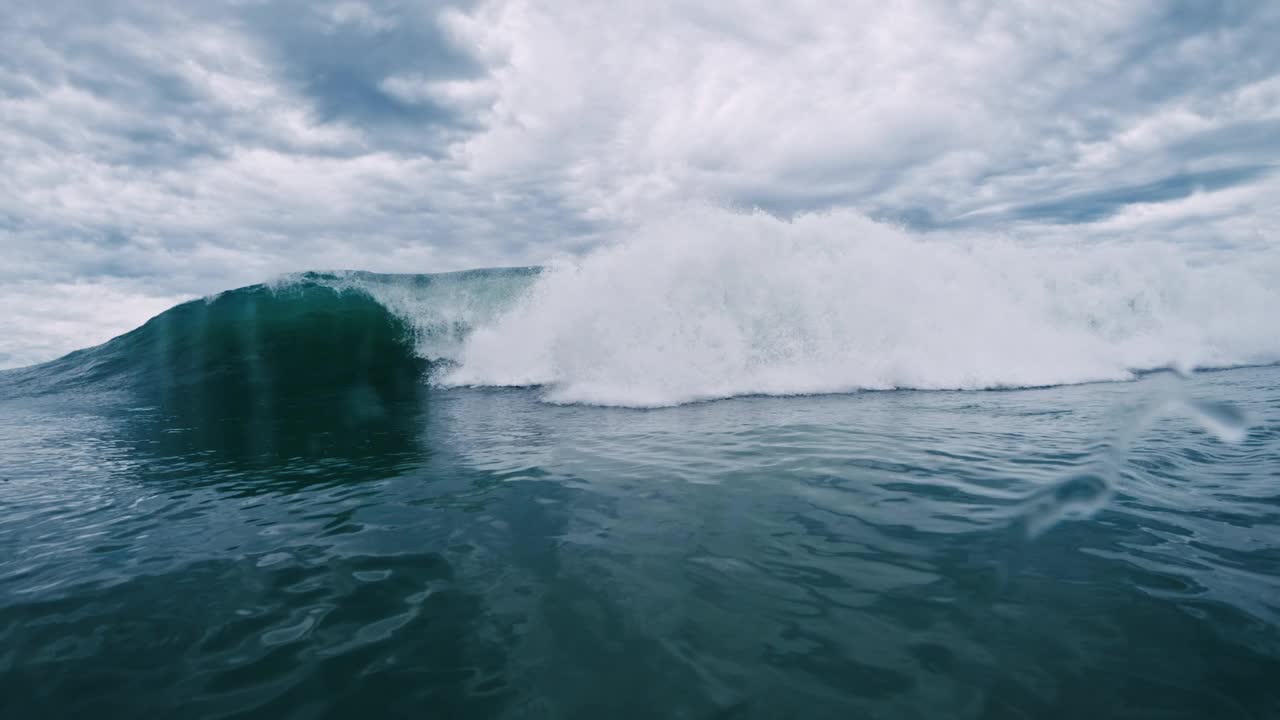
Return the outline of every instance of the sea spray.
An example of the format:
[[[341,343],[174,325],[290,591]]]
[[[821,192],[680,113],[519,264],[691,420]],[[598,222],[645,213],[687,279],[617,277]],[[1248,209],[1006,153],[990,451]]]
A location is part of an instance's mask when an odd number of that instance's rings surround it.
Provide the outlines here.
[[[1011,239],[1004,236],[914,233],[849,212],[809,215],[786,221],[767,215],[703,209],[655,221],[578,260],[553,264],[503,313],[476,328],[460,346],[456,368],[439,379],[445,385],[545,386],[545,398],[551,402],[650,407],[750,394],[789,395],[880,389],[977,389],[1043,386],[1132,378],[1135,370],[1176,365],[1193,369],[1280,361],[1280,337],[1273,330],[1280,309],[1280,253],[1265,248],[1224,255],[1216,264],[1164,244],[1074,245]]]

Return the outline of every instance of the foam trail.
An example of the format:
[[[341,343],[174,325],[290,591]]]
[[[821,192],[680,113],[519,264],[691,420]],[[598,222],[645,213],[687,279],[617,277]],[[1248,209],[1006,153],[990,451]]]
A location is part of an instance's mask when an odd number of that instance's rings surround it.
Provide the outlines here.
[[[704,209],[674,214],[576,262],[552,265],[511,309],[467,337],[458,356],[459,366],[441,381],[456,385],[543,385],[550,401],[648,407],[748,394],[802,394],[890,388],[961,389],[1038,386],[1130,378],[1134,369],[1239,365],[1280,361],[1280,336],[1273,320],[1280,314],[1280,252],[1266,248],[1217,252],[1205,261],[1192,250],[1159,242],[1118,245],[1036,244],[992,236],[918,235],[847,212],[805,216],[789,222],[766,215]]]

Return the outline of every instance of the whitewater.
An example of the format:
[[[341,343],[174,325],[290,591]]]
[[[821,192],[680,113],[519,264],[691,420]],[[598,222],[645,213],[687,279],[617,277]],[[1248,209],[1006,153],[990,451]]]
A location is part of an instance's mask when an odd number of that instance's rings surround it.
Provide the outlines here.
[[[976,233],[918,233],[849,211],[804,215],[788,221],[766,214],[704,208],[683,211],[633,229],[583,257],[557,260],[538,272],[488,281],[481,276],[453,276],[424,293],[396,284],[340,275],[334,286],[367,292],[415,328],[419,355],[449,365],[432,380],[442,386],[541,386],[548,402],[653,407],[745,395],[793,395],[891,389],[980,389],[1032,387],[1131,379],[1137,371],[1168,367],[1184,371],[1272,363],[1280,359],[1280,252],[1264,246],[1217,249],[1173,245],[1153,239],[1087,244]]]

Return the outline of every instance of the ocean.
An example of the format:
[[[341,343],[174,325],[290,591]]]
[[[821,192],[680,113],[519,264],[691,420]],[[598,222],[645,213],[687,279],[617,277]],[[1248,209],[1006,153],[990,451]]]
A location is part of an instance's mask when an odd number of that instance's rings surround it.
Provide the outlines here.
[[[1280,367],[1274,366],[1276,288],[1239,268],[1197,268],[1193,260],[1081,265],[1070,257],[1043,258],[1039,273],[993,282],[982,268],[1015,266],[1017,247],[955,249],[945,258],[906,247],[892,266],[850,264],[829,248],[771,253],[744,231],[732,253],[689,247],[660,274],[621,247],[579,265],[427,275],[306,273],[184,304],[111,341],[41,365],[0,372],[0,718],[46,718],[1258,718],[1280,718]],[[927,287],[898,269],[944,262]]]

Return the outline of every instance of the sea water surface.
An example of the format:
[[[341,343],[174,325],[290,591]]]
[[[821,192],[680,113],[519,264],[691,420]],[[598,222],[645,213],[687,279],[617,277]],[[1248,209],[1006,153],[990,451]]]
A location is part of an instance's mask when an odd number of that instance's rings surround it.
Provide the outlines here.
[[[943,372],[924,378],[925,360],[900,353],[874,370],[831,364],[844,343],[799,307],[745,313],[736,347],[714,307],[735,314],[756,290],[728,285],[698,299],[650,290],[655,303],[710,302],[680,331],[654,337],[668,354],[709,347],[703,355],[640,358],[665,371],[647,374],[590,316],[553,328],[538,308],[566,291],[535,269],[436,276],[306,275],[183,305],[118,339],[41,366],[0,373],[0,718],[352,718],[1280,718],[1280,366],[1125,375],[1117,380],[1021,389],[918,389],[1014,385],[960,344]],[[1061,349],[1058,369],[1111,374],[1107,327],[1099,304],[1090,309],[1100,339],[1080,357]],[[1165,325],[1125,287],[1120,305],[1145,316],[1144,353]],[[905,341],[917,328],[869,335],[867,343]],[[515,343],[532,326],[555,341]],[[1003,328],[970,328],[993,343]],[[810,330],[787,335],[772,321]]]

